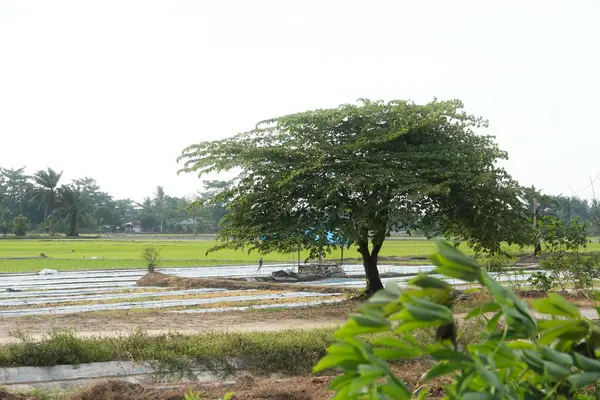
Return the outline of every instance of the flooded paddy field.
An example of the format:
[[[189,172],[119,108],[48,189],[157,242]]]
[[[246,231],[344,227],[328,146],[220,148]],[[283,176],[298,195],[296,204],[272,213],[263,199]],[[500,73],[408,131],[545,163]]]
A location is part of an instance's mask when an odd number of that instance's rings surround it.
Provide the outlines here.
[[[292,285],[282,285],[280,290],[259,291],[255,290],[229,290],[220,288],[180,289],[160,287],[136,287],[136,281],[147,272],[141,269],[124,269],[120,270],[78,271],[60,271],[45,275],[30,273],[0,275],[0,318],[44,316],[110,311],[158,310],[165,313],[179,311],[184,311],[196,313],[208,312],[212,313],[259,308],[297,308],[299,303],[302,307],[344,301],[344,295],[337,293],[316,293],[295,291]],[[263,266],[259,274],[254,266],[222,267],[171,268],[163,270],[171,275],[184,277],[221,278],[233,278],[247,276],[264,277],[283,266]],[[358,273],[353,271],[349,267],[349,274]]]
[[[324,304],[344,300],[342,293],[315,293],[295,290],[296,285],[306,285],[306,282],[280,284],[281,290],[260,291],[254,290],[228,290],[223,288],[197,289],[179,289],[159,287],[138,287],[135,282],[147,272],[141,269],[124,269],[120,270],[79,271],[61,271],[46,275],[31,273],[0,275],[0,317],[12,317],[126,310],[160,309],[166,312],[184,311],[194,313],[227,311],[252,308],[297,308],[299,303],[305,306]],[[283,269],[293,269],[294,265],[265,265],[258,273],[255,266],[243,265],[242,266],[169,268],[158,271],[171,275],[188,278],[257,278],[269,276],[272,272]],[[365,281],[359,277],[364,273],[361,265],[344,265],[345,277],[332,278],[309,282],[311,286],[363,287]],[[380,265],[380,272],[399,276],[383,279],[384,284],[394,281],[400,286],[406,286],[411,277],[419,273],[432,271],[433,266],[412,266]],[[525,280],[532,271],[522,271],[518,277]],[[514,279],[509,276],[499,276],[499,280]],[[464,283],[457,280],[448,280],[454,284]]]

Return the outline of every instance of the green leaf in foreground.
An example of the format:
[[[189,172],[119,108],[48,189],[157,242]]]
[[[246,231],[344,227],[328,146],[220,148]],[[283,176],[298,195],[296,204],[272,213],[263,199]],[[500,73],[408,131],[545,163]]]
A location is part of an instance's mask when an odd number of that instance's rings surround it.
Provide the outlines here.
[[[600,372],[585,372],[583,373],[575,374],[568,377],[567,380],[573,387],[575,389],[580,389],[600,382]]]
[[[361,313],[338,331],[337,336],[354,339],[364,332],[379,332],[373,337],[364,337],[369,344],[357,341],[351,344],[352,351],[342,346],[336,350],[339,357],[348,356],[348,360],[332,359],[332,353],[325,356],[320,367],[340,368],[348,378],[336,378],[337,399],[367,399],[371,400],[408,399],[410,394],[400,379],[393,374],[395,364],[403,368],[407,358],[422,357],[419,362],[437,361],[422,377],[422,382],[431,382],[438,379],[443,382],[452,381],[443,390],[449,400],[505,399],[522,400],[572,398],[580,400],[599,399],[600,361],[576,352],[582,352],[586,354],[600,346],[600,328],[582,316],[577,307],[558,295],[552,294],[546,299],[534,300],[536,311],[552,315],[552,319],[536,319],[526,303],[480,268],[476,262],[447,244],[441,244],[439,253],[433,257],[440,273],[468,281],[478,280],[492,296],[493,300],[472,309],[463,321],[453,315],[449,288],[444,280],[420,275],[412,280],[413,285],[397,297],[384,293],[376,298],[378,309],[360,308]],[[479,335],[481,339],[471,339],[467,344],[444,340],[432,339],[435,328],[449,324],[462,325],[469,329],[484,329]],[[421,399],[425,396],[420,388],[413,394]],[[481,320],[472,320],[477,316],[482,316]],[[436,334],[435,338],[448,339]],[[588,347],[582,350],[581,342]]]

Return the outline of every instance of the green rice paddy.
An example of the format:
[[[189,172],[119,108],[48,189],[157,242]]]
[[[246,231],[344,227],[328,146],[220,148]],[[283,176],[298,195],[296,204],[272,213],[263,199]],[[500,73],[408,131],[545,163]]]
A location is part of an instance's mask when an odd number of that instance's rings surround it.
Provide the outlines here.
[[[60,270],[75,270],[125,268],[141,268],[145,266],[140,256],[143,249],[149,246],[154,246],[160,250],[162,258],[161,267],[188,266],[203,266],[249,264],[257,264],[261,255],[255,252],[249,253],[245,251],[228,249],[206,254],[207,250],[214,246],[217,242],[213,240],[197,240],[178,237],[176,238],[163,237],[159,238],[83,239],[12,239],[0,240],[0,272],[33,272],[46,268]],[[387,239],[380,253],[380,257],[426,257],[435,251],[435,241],[421,238],[395,238]],[[262,256],[265,263],[290,263],[297,260],[297,254],[286,254],[273,253]],[[353,259],[358,262],[359,255],[355,247],[344,251],[345,260]],[[336,250],[326,257],[329,259],[340,259],[340,251]],[[600,250],[600,243],[590,243],[588,250]],[[308,254],[302,253],[301,260],[305,258]],[[468,251],[467,246],[462,246],[462,250]],[[40,258],[41,252],[48,258]],[[510,250],[518,252],[518,247]]]

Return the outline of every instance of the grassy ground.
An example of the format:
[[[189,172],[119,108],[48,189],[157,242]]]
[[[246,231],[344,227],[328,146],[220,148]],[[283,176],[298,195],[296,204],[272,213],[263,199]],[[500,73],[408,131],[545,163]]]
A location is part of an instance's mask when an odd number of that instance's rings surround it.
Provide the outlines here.
[[[232,357],[241,360],[245,371],[258,374],[282,373],[290,375],[311,373],[312,368],[325,353],[327,348],[333,341],[334,329],[321,328],[305,330],[284,330],[273,332],[211,332],[188,335],[175,333],[155,336],[139,331],[128,336],[84,338],[80,337],[74,332],[59,330],[51,330],[44,339],[35,341],[23,336],[20,342],[7,344],[0,346],[0,367],[21,366],[46,366],[119,360],[148,361],[156,362],[156,366],[164,372],[175,372],[200,363],[214,370],[229,369]],[[458,341],[464,344],[478,340],[484,326],[478,321],[470,321],[458,320]],[[424,345],[433,341],[433,331],[423,331],[416,334],[417,340]],[[363,338],[368,341],[375,335],[368,335]]]
[[[331,398],[333,393],[327,388],[336,375],[328,375],[316,377],[308,375],[289,377],[274,376],[264,377],[243,374],[232,381],[220,384],[213,382],[190,384],[150,385],[141,385],[115,380],[100,381],[74,391],[36,390],[16,396],[0,391],[0,399],[9,400],[165,400],[186,400],[185,395],[191,391],[203,400],[211,400],[222,399],[226,393],[233,393],[236,400],[321,400]],[[424,382],[425,373],[432,367],[432,362],[427,360],[411,360],[397,368],[392,367],[396,375],[417,393],[429,389],[428,399],[440,399],[443,395],[443,387],[450,383],[448,378],[437,378]]]
[[[0,240],[0,272],[32,272],[47,268],[61,270],[76,270],[143,267],[144,264],[140,257],[142,250],[149,246],[154,246],[160,250],[163,261],[161,266],[198,266],[252,264],[257,264],[260,255],[254,252],[250,254],[246,251],[223,250],[206,255],[206,251],[217,243],[213,240],[177,240],[161,239],[147,240],[118,239],[114,240],[96,239],[37,239],[27,240]],[[393,239],[386,242],[380,254],[384,257],[407,257],[411,256],[422,257],[429,255],[434,251],[434,242],[422,239]],[[264,263],[285,262],[295,262],[297,255],[272,253],[263,256]],[[355,247],[345,251],[345,258],[357,258],[358,254]],[[332,259],[339,259],[340,255],[338,251],[328,256]],[[43,252],[48,258],[36,258]],[[302,260],[309,254],[301,254]],[[99,259],[92,260],[91,256]]]
[[[235,357],[242,360],[245,370],[256,373],[265,374],[277,372],[290,374],[303,373],[310,373],[311,369],[324,354],[332,339],[333,329],[315,329],[317,330],[244,333],[208,333],[196,335],[182,335],[178,334],[155,336],[150,336],[140,332],[127,336],[115,338],[79,338],[73,332],[59,331],[51,331],[44,341],[32,341],[24,337],[22,342],[0,346],[0,366],[46,366],[66,364],[76,364],[117,360],[152,361],[157,363],[157,367],[167,372],[171,369],[180,371],[186,367],[186,363],[202,363],[214,368],[229,368],[228,357]]]
[[[163,260],[161,266],[165,267],[176,266],[199,266],[257,264],[261,255],[255,252],[249,254],[245,251],[223,250],[206,255],[206,251],[218,243],[213,240],[171,239],[167,237],[138,239],[134,237],[113,239],[33,239],[29,240],[17,239],[0,240],[0,272],[32,272],[47,268],[61,270],[76,270],[145,267],[140,257],[142,250],[150,245],[159,249]],[[388,262],[410,262],[406,258],[424,258],[435,251],[435,241],[421,238],[395,238],[387,239],[380,253],[381,264]],[[297,254],[283,254],[273,253],[262,256],[265,263],[290,263],[297,261]],[[359,255],[355,248],[345,249],[344,258],[348,261],[359,262]],[[600,251],[600,243],[595,242],[588,244],[588,251]],[[328,255],[328,259],[340,259],[339,250]],[[49,258],[37,258],[42,252]],[[507,250],[514,252],[521,251],[515,247]],[[469,252],[468,246],[462,246],[461,250]],[[302,260],[309,254],[301,253]]]

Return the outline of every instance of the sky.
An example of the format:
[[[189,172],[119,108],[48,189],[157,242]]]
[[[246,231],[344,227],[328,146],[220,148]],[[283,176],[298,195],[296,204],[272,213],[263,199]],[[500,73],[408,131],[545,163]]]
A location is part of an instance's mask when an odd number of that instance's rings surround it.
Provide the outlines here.
[[[183,196],[201,189],[201,180],[192,174],[177,175],[177,158],[186,146],[205,140],[219,139],[252,129],[258,121],[285,114],[355,102],[358,98],[425,101],[461,98],[468,112],[488,118],[491,126],[484,132],[493,135],[511,159],[504,166],[522,185],[534,185],[547,193],[589,197],[590,178],[600,174],[600,134],[599,130],[600,54],[598,50],[600,3],[596,0],[507,0],[499,1],[395,0],[345,1],[329,0],[223,0],[219,1],[177,0],[108,0],[96,1],[0,0],[0,167],[25,167],[31,172],[48,167],[64,172],[64,180],[88,176],[96,179],[103,190],[119,198],[143,199],[163,184],[168,195]]]

